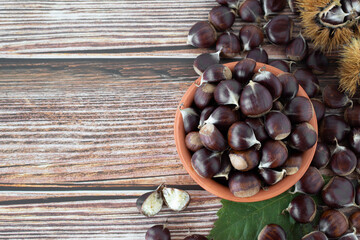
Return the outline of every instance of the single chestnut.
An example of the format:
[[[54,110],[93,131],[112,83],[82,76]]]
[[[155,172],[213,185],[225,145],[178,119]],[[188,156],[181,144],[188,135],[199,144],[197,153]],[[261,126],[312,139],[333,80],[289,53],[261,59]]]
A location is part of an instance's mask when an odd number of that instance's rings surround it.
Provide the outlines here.
[[[281,83],[282,85],[282,92],[281,97],[285,99],[292,99],[297,95],[299,87],[299,85],[294,75],[290,73],[285,72],[280,74],[277,77]]]
[[[219,36],[216,45],[216,50],[221,52],[221,56],[225,57],[232,58],[236,56],[240,53],[241,49],[241,44],[239,38],[234,34],[230,32],[225,32]]]
[[[300,192],[303,193],[309,194],[311,195],[316,194],[321,191],[322,187],[324,186],[325,182],[320,172],[316,167],[310,166],[301,179],[295,184],[295,188],[293,192],[292,193]]]
[[[184,190],[181,189],[164,186],[161,191],[164,201],[164,202],[168,208],[174,211],[178,212],[183,210],[187,207],[190,202],[190,196],[188,192]]]
[[[259,1],[257,0],[246,0],[242,2],[241,2],[238,9],[238,15],[243,21],[248,22],[260,22],[263,17],[264,13]]]
[[[242,172],[237,171],[230,175],[229,180],[229,187],[230,191],[234,194],[235,197],[250,197],[256,194],[260,191],[261,187],[261,182],[257,174],[251,171],[243,172]]]
[[[313,115],[313,108],[310,100],[309,99],[302,96],[297,96],[290,100],[285,106],[284,110],[284,114],[287,115],[291,122],[297,124],[295,123],[309,122],[311,119]]]
[[[204,72],[201,77],[201,81],[200,84],[201,85],[205,82],[213,83],[217,83],[223,80],[227,80],[232,78],[232,72],[227,66],[220,64],[216,64],[209,66]]]
[[[261,144],[256,138],[253,129],[248,125],[244,122],[234,122],[229,129],[227,136],[228,136],[228,142],[231,148],[239,151],[248,149],[253,146],[257,149],[261,148]]]
[[[312,98],[316,96],[320,91],[320,88],[318,78],[310,71],[306,69],[302,68],[295,70],[293,74],[302,88],[303,88],[309,97]]]
[[[260,240],[286,240],[286,234],[284,230],[280,225],[274,224],[269,224],[265,226],[260,232],[257,239]]]
[[[347,178],[338,176],[335,176],[326,184],[322,190],[321,195],[323,200],[326,205],[332,208],[336,208],[347,207],[355,205],[354,200],[355,202],[355,191],[353,186],[351,182]]]
[[[291,134],[290,135],[288,145],[292,148],[299,151],[305,151],[309,149],[315,145],[317,141],[317,134],[315,130],[312,125],[306,122],[304,122],[295,126]]]
[[[286,174],[286,170],[284,169],[280,171],[275,170],[273,169],[263,168],[259,168],[259,174],[264,182],[268,185],[274,185],[284,179],[284,178]]]
[[[256,138],[258,141],[262,142],[268,139],[269,137],[266,132],[263,120],[260,118],[246,118],[245,121],[245,123],[249,125],[253,130]]]
[[[272,107],[273,98],[272,98],[271,94],[267,89],[267,88],[258,83],[254,82],[255,81],[250,81],[248,85],[246,85],[241,94],[240,99],[240,106],[241,112],[245,115],[249,117],[259,117],[264,115],[270,111]]]
[[[238,0],[217,0],[215,1],[222,5],[227,6],[233,9],[237,9],[238,7]]]
[[[298,172],[301,167],[302,163],[302,153],[293,153],[289,154],[288,158],[283,165],[282,168],[286,170],[286,175],[293,175]]]
[[[194,234],[189,236],[188,236],[183,239],[184,240],[209,240],[203,235],[198,234]]]
[[[220,152],[226,150],[228,147],[227,142],[220,131],[218,130],[214,124],[209,123],[205,125],[200,129],[199,133],[200,139],[203,145],[208,149],[214,151],[218,151]]]
[[[255,60],[257,62],[263,63],[267,64],[268,62],[268,55],[266,51],[262,48],[261,47],[257,47],[257,48],[252,49],[247,53],[246,58],[249,58]]]
[[[286,15],[277,15],[268,22],[265,26],[265,30],[268,40],[272,43],[276,45],[285,45],[289,43],[291,41],[292,37],[293,25],[293,21]]]
[[[193,168],[197,173],[200,176],[204,178],[210,178],[214,176],[214,175],[218,173],[221,167],[221,153],[211,151],[205,148],[203,148],[197,151],[192,155],[191,162]]]
[[[170,240],[171,238],[170,232],[169,230],[166,226],[162,225],[155,225],[153,226],[147,230],[145,237],[145,240]]]
[[[246,59],[243,59],[236,64],[234,68],[234,78],[238,81],[243,85],[246,85],[251,79],[254,74],[254,71],[256,64],[255,60],[248,58],[244,58]]]
[[[232,169],[232,166],[230,161],[229,152],[223,152],[221,156],[221,165],[219,171],[212,177],[215,178],[226,178],[224,179],[228,180],[229,175]]]
[[[322,74],[326,72],[329,64],[327,58],[321,51],[317,50],[318,51],[312,51],[307,57],[306,62],[307,66],[311,69],[314,74]]]
[[[321,169],[327,166],[330,161],[330,152],[329,148],[325,143],[319,142],[318,142],[314,156],[312,160],[311,165],[319,169]]]
[[[225,106],[221,105],[221,106],[216,107],[211,114],[204,122],[204,124],[214,124],[219,130],[227,132],[230,126],[234,123],[240,120],[241,117],[239,111],[235,111],[229,106]]]
[[[336,238],[341,236],[348,230],[349,226],[348,220],[345,215],[341,212],[337,210],[331,209],[324,211],[321,216],[319,222],[319,230],[327,235],[327,237],[332,238]]]
[[[347,233],[339,238],[337,239],[340,240],[358,240],[358,238],[356,234],[356,230],[350,233]]]
[[[216,64],[218,64],[220,60],[220,51],[218,51],[214,53],[203,53],[197,56],[194,61],[193,66],[194,69],[197,74],[200,75],[210,66]]]
[[[306,41],[302,35],[300,34],[299,36],[295,38],[287,45],[285,50],[287,58],[294,61],[301,61],[306,57],[308,50],[308,45]]]
[[[235,11],[228,7],[224,6],[215,6],[217,7],[213,7],[209,13],[208,19],[211,24],[219,31],[224,31],[227,29],[231,28],[235,21]]]
[[[344,115],[346,122],[352,127],[360,127],[360,105],[358,104],[354,104],[354,105],[349,107],[345,110]]]
[[[255,48],[260,46],[264,39],[264,35],[261,29],[258,27],[254,25],[245,25],[240,29],[239,34],[239,38],[242,44],[243,48],[244,51],[248,51]]]
[[[357,232],[360,232],[360,211],[358,211],[354,212],[354,213],[350,215],[349,220],[350,226],[351,228],[355,228]]]
[[[339,142],[343,141],[347,135],[350,129],[349,127],[344,120],[343,117],[335,115],[329,115],[324,117],[320,125],[319,130],[320,135],[325,143],[332,144],[334,144],[336,139]]]
[[[187,41],[187,43],[195,47],[202,48],[208,48],[212,46],[216,43],[217,37],[217,33],[215,29],[212,24],[206,21],[200,21],[193,25],[189,31]]]
[[[275,168],[279,167],[283,165],[287,159],[288,155],[288,150],[286,146],[282,141],[269,140],[267,141],[266,141],[262,148],[261,153],[261,158],[259,166],[259,168]]]
[[[200,137],[199,132],[193,131],[188,133],[185,138],[185,144],[187,148],[191,151],[195,152],[200,149],[204,147],[200,139]]]
[[[270,15],[274,14],[275,13],[281,12],[285,8],[287,4],[286,0],[262,0],[262,6],[264,10],[265,14],[265,18]]]
[[[201,111],[199,123],[198,127],[199,129],[206,123],[204,123],[210,116],[215,109],[217,107],[213,106],[208,106],[206,107]]]
[[[197,108],[198,108],[201,110],[208,106],[214,98],[214,93],[216,86],[216,85],[208,83],[204,83],[196,89],[194,96],[194,102]]]
[[[183,110],[181,105],[179,108],[179,109],[181,113],[183,121],[184,129],[186,134],[192,131],[196,131],[199,124],[199,115],[194,108],[184,108]]]
[[[232,166],[237,170],[244,171],[248,171],[254,169],[258,165],[260,158],[260,153],[254,148],[250,148],[250,149],[242,151],[231,150],[229,154],[230,161]]]
[[[144,215],[148,217],[150,217],[154,216],[158,213],[159,213],[163,205],[163,200],[161,192],[163,186],[161,184],[156,190],[149,192],[146,193],[142,195],[137,199],[136,204],[139,211]]]
[[[287,116],[280,112],[274,111],[270,111],[265,117],[264,126],[265,124],[265,129],[267,133],[272,139],[277,140],[282,140],[289,136],[291,132],[291,123]]]
[[[336,175],[341,176],[345,176],[351,174],[355,169],[357,165],[357,158],[355,154],[349,149],[343,146],[340,146],[336,140],[336,146],[332,153],[331,159],[330,162],[330,167],[331,169]]]
[[[349,144],[354,152],[357,154],[360,154],[360,129],[358,128],[354,128],[350,131],[348,139],[349,143]]]
[[[302,237],[302,239],[300,240],[328,240],[327,235],[326,237],[325,233],[318,231],[315,231],[311,232]]]
[[[325,114],[325,106],[322,101],[318,99],[313,98],[312,97],[311,102],[314,108],[318,124],[321,121]]]
[[[344,107],[348,104],[352,105],[352,102],[347,95],[339,91],[338,86],[339,85],[329,85],[325,86],[322,92],[322,95],[323,101],[326,106],[330,108],[340,108]]]
[[[274,60],[269,63],[269,65],[270,65],[281,70],[285,72],[290,72],[291,70],[291,62],[288,62],[284,60]]]
[[[222,81],[216,86],[216,88],[214,92],[214,98],[216,102],[220,105],[235,105],[235,110],[239,109],[239,101],[240,95],[242,88],[241,83],[233,79]]]
[[[309,223],[313,221],[316,215],[316,204],[314,200],[309,196],[304,194],[301,194],[292,199],[292,200],[289,205],[284,211],[285,211],[289,212],[290,216],[297,222],[302,223]]]
[[[256,73],[253,77],[252,81],[259,83],[266,87],[272,95],[273,101],[275,101],[279,98],[280,98],[282,91],[282,85],[279,79],[272,73],[268,71],[259,69],[258,73]]]

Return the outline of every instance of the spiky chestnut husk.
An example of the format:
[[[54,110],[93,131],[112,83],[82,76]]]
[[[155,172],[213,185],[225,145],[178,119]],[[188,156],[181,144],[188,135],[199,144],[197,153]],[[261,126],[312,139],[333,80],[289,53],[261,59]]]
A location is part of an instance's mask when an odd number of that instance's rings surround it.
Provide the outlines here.
[[[351,97],[355,94],[357,87],[360,83],[360,38],[354,38],[349,45],[344,46],[340,54],[341,58],[339,62],[339,67],[338,71],[340,80],[339,85],[340,89],[347,92]]]
[[[311,0],[299,0],[297,1],[300,12],[301,21],[304,29],[303,33],[305,37],[310,38],[314,44],[315,48],[320,50],[329,52],[340,47],[344,44],[350,43],[351,39],[355,36],[359,34],[360,27],[356,23],[357,21],[356,16],[352,17],[348,20],[344,19],[343,23],[337,24],[331,24],[321,19],[332,9],[339,6],[340,1],[326,0],[319,0],[315,1]]]

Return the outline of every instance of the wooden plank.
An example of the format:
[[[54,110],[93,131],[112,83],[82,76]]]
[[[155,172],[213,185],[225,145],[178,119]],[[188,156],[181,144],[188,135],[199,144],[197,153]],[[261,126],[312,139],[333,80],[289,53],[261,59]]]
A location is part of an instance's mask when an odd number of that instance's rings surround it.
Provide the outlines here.
[[[0,57],[11,57],[26,58],[33,57],[47,58],[66,57],[70,58],[103,56],[107,57],[152,56],[166,56],[193,57],[201,52],[208,51],[203,49],[194,49],[186,44],[187,34],[191,26],[198,21],[207,19],[208,14],[212,7],[217,6],[215,0],[196,1],[192,0],[174,1],[152,0],[154,1],[140,0],[135,2],[130,0],[104,0],[100,2],[91,0],[74,1],[70,0],[61,0],[49,2],[44,0],[34,1],[19,0],[21,1],[5,1],[1,3],[0,14]],[[279,58],[283,57],[282,52],[277,51],[266,42],[265,48]],[[243,24],[238,17],[232,29],[237,34]],[[295,17],[288,8],[281,14],[289,15],[293,18]],[[295,33],[299,32],[300,27],[297,23],[294,29]],[[266,23],[263,19],[261,26]],[[298,19],[293,20],[298,23]]]
[[[211,229],[216,218],[216,212],[221,206],[219,199],[204,191],[189,191],[192,198],[190,204],[184,211],[174,212],[164,206],[160,213],[154,217],[148,218],[139,213],[135,204],[137,197],[146,192],[143,191],[31,191],[0,191],[0,239],[48,239],[55,238],[59,239],[72,238],[108,239],[113,238],[133,240],[143,239],[147,229],[154,225],[167,223],[173,239],[182,239],[190,233],[195,233],[207,235]]]

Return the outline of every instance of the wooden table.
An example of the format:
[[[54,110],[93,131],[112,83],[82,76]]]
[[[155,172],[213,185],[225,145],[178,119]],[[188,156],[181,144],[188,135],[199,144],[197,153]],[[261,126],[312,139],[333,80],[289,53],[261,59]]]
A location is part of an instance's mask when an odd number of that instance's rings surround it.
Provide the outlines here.
[[[173,123],[177,104],[186,90],[197,77],[192,68],[193,59],[200,53],[213,50],[195,49],[186,45],[187,32],[196,21],[205,20],[210,9],[217,4],[212,0],[185,0],[181,1],[159,0],[123,0],[83,1],[61,0],[54,1],[36,0],[20,0],[16,1],[1,1],[0,8],[0,225],[0,238],[33,239],[69,238],[108,239],[113,238],[134,240],[143,239],[147,229],[153,225],[167,223],[174,239],[182,239],[190,233],[208,234],[217,218],[216,213],[221,206],[220,199],[201,189],[189,176],[181,164],[176,151],[173,135]],[[156,217],[147,218],[139,213],[135,205],[137,197],[162,183],[189,190],[192,200],[187,209],[177,214],[165,207]],[[284,58],[284,48],[264,43],[264,47],[272,59]],[[329,73],[320,77],[322,85],[335,80],[335,70],[332,66]],[[233,30],[237,33],[242,23],[238,18]],[[299,32],[299,21],[295,19],[295,32]],[[289,14],[288,8],[284,14]]]

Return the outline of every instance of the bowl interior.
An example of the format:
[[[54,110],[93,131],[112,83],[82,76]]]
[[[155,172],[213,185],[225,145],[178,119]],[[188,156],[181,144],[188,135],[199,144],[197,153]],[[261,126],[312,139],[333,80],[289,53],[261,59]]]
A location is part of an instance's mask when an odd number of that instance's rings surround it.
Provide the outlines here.
[[[260,192],[251,197],[242,198],[236,197],[230,192],[229,188],[220,184],[213,180],[200,177],[191,166],[191,152],[186,148],[185,141],[185,134],[182,117],[179,108],[182,103],[184,109],[185,108],[191,106],[193,101],[194,95],[197,87],[196,87],[195,83],[200,83],[200,76],[189,88],[181,100],[178,107],[175,118],[174,132],[176,147],[182,163],[189,174],[200,186],[209,192],[221,198],[237,202],[254,202],[269,199],[281,194],[293,186],[304,174],[310,165],[315,152],[317,143],[310,149],[304,152],[302,156],[303,161],[301,167],[297,173],[290,176],[286,176],[285,180],[280,182],[273,186],[271,186],[266,190],[260,190]],[[276,75],[284,72],[269,65],[261,63],[256,64],[255,72],[262,68],[266,69]],[[317,134],[318,132],[317,121],[314,109],[313,110],[313,116],[309,123],[314,127]],[[308,98],[306,93],[300,85],[297,96],[303,96]],[[231,62],[233,63],[223,64],[233,70],[237,62]]]

